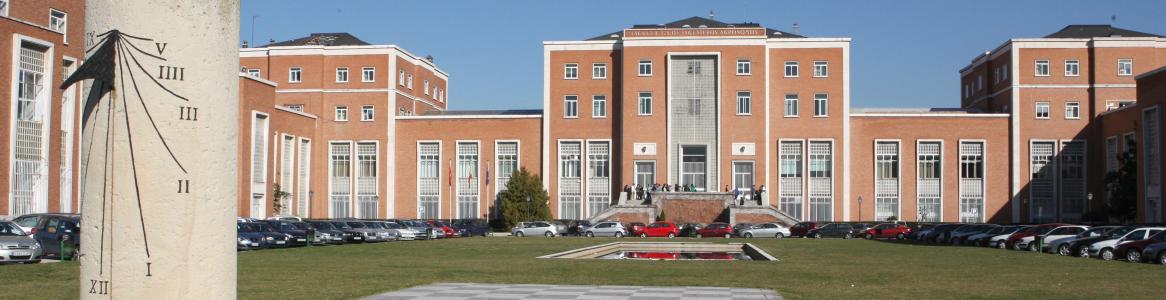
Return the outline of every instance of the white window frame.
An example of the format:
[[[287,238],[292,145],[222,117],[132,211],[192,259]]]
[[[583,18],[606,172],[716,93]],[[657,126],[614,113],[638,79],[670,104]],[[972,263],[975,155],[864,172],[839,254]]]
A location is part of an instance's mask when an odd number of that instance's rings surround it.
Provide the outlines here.
[[[593,95],[592,104],[592,118],[607,118],[607,100],[605,95]]]
[[[420,211],[423,206],[423,196],[432,196],[422,194],[422,178],[420,173],[422,160],[421,146],[427,144],[431,144],[436,145],[437,149],[436,161],[437,165],[436,172],[436,181],[437,212],[432,215],[441,218],[442,200],[443,193],[442,182],[443,171],[442,160],[442,140],[420,140],[416,142],[416,169],[418,173],[416,181],[416,191],[417,218],[424,218]]]
[[[742,90],[736,92],[736,103],[737,107],[736,111],[736,115],[751,115],[751,101],[751,92],[746,90]]]
[[[795,93],[786,93],[783,104],[783,110],[784,117],[795,118],[799,116],[799,95]],[[792,114],[791,111],[791,102],[792,104]],[[789,97],[793,96],[793,98]]]
[[[312,140],[304,137],[299,137],[296,142],[297,154],[297,167],[296,174],[297,178],[296,211],[298,216],[305,217],[310,217],[311,211],[311,164],[311,160]]]
[[[896,144],[895,162],[894,171],[896,175],[895,178],[897,185],[896,203],[897,211],[894,216],[902,221],[903,193],[902,185],[903,177],[902,169],[903,163],[903,155],[902,141],[899,139],[876,139],[873,144],[872,155],[872,181],[875,192],[873,197],[874,202],[872,206],[873,211],[872,218],[876,221],[885,221],[883,220],[878,220],[878,206],[879,202],[878,189],[878,166],[879,162],[878,157],[879,155],[877,150],[879,143],[892,143]]]
[[[1050,76],[1050,61],[1046,59],[1035,60],[1034,67],[1034,76],[1039,77],[1046,77]],[[1043,74],[1041,73],[1043,64]]]
[[[399,70],[398,77],[398,82],[400,86],[405,86],[406,74],[404,70]]]
[[[751,59],[738,59],[736,63],[736,75],[751,75]]]
[[[375,113],[375,109],[373,105],[362,105],[361,110],[361,120],[359,121],[374,121]]]
[[[406,85],[408,89],[412,90],[413,88],[413,75],[411,74],[407,74],[407,81]]]
[[[652,92],[638,92],[637,113],[638,116],[649,116],[653,114],[653,97]]]
[[[494,185],[494,194],[496,195],[505,189],[505,184],[501,184],[503,178],[507,178],[507,181],[512,178],[512,174],[506,174],[503,177],[503,172],[500,171],[501,154],[498,150],[502,144],[515,144],[515,166],[514,170],[517,171],[521,170],[522,166],[521,162],[522,160],[522,149],[521,140],[514,139],[510,140],[502,139],[504,140],[495,140],[494,153],[495,158],[493,171],[495,172],[493,181]],[[497,201],[496,197],[490,201]]]
[[[813,117],[828,117],[829,113],[829,97],[827,93],[815,93],[813,101],[814,105]],[[821,108],[821,113],[819,113],[819,105]]]
[[[347,106],[339,105],[334,107],[334,121],[348,121],[348,111]]]
[[[50,9],[50,15],[49,30],[60,33],[66,36],[67,32],[68,19],[67,13],[54,9]],[[54,22],[58,22],[59,25],[54,25]],[[60,14],[60,16],[55,16],[55,14]]]
[[[568,80],[575,80],[579,79],[579,63],[565,63],[564,66],[564,70],[563,79]]]
[[[1065,119],[1070,119],[1072,120],[1081,119],[1081,107],[1080,102],[1076,101],[1070,101],[1065,103]],[[1071,111],[1074,114],[1070,114]]]
[[[648,77],[653,75],[653,65],[652,60],[643,59],[638,61],[637,68],[637,73],[639,77]]]
[[[956,168],[957,174],[957,180],[972,179],[964,177],[965,173],[963,167],[965,161],[964,157],[971,156],[962,152],[963,144],[979,144],[980,148],[979,162],[981,174],[979,174],[981,183],[979,187],[980,191],[979,196],[979,205],[980,211],[978,213],[979,219],[971,223],[981,222],[985,222],[987,217],[988,182],[989,178],[988,151],[987,140],[979,139],[959,139],[957,145],[957,164]],[[957,218],[963,222],[962,207],[964,194],[963,184],[957,184],[961,189],[957,198]]]
[[[302,82],[302,68],[300,67],[290,67],[289,69],[288,82],[291,83],[298,83]]]
[[[375,67],[363,67],[362,70],[362,78],[361,82],[375,82]]]
[[[578,95],[564,95],[564,118],[579,118]]]
[[[783,76],[786,78],[795,78],[799,77],[799,62],[795,61],[784,61],[784,72]]]
[[[260,69],[252,68],[247,70],[248,75],[249,75],[255,78],[261,78],[261,71]]]
[[[813,77],[818,78],[825,78],[829,76],[829,65],[828,61],[814,61],[813,64],[814,69]]]
[[[1039,119],[1044,120],[1051,118],[1051,113],[1050,102],[1041,101],[1035,103],[1034,111],[1034,115],[1035,119]],[[1041,116],[1042,112],[1042,108],[1044,116]]]
[[[9,14],[9,8],[10,4],[11,4],[9,0],[0,0],[0,16],[7,17]]]
[[[454,169],[455,174],[454,181],[454,195],[452,195],[452,199],[454,206],[454,214],[455,218],[463,218],[461,208],[461,202],[458,198],[462,196],[472,198],[476,202],[475,207],[476,212],[471,216],[474,218],[480,217],[482,212],[481,207],[483,199],[482,194],[482,157],[484,153],[480,140],[456,140],[454,144],[454,155],[453,160],[455,164]],[[462,161],[460,156],[472,154],[462,154],[460,145],[474,145],[475,151],[472,155],[476,158],[472,161],[473,169],[473,180],[476,190],[474,194],[462,194],[460,191],[461,186],[469,182],[466,178],[459,175]]]
[[[426,80],[423,80],[423,94],[426,95],[430,95],[430,90],[429,92],[430,84],[430,83],[428,79],[424,79]]]
[[[1134,71],[1133,68],[1133,59],[1129,58],[1121,58],[1123,59],[1118,59],[1117,64],[1117,76],[1133,76]]]
[[[916,189],[916,220],[920,222],[920,203],[919,199],[923,198],[922,192],[920,186],[924,179],[921,175],[919,168],[921,167],[922,157],[921,151],[923,144],[931,143],[938,144],[939,183],[938,187],[939,205],[939,211],[937,219],[938,222],[943,222],[944,208],[944,178],[945,180],[944,172],[947,168],[944,165],[946,156],[944,152],[945,141],[941,139],[921,139],[916,141],[915,159]]]
[[[336,83],[345,83],[349,81],[349,68],[347,67],[337,67],[336,70]]]
[[[1065,60],[1064,63],[1065,73],[1063,74],[1067,77],[1076,77],[1080,76],[1080,65],[1079,60],[1073,59],[1069,60]],[[1070,72],[1071,69],[1074,72]]]
[[[607,79],[607,63],[592,63],[592,79]]]

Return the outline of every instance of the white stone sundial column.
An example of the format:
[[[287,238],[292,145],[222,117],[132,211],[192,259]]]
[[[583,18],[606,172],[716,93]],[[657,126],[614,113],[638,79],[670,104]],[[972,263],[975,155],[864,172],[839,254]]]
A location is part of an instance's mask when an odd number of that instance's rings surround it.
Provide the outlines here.
[[[87,81],[91,83],[83,105],[81,156],[82,199],[80,297],[86,299],[233,299],[236,295],[235,213],[237,204],[238,64],[239,1],[235,0],[87,0],[85,18],[86,59],[61,88]]]

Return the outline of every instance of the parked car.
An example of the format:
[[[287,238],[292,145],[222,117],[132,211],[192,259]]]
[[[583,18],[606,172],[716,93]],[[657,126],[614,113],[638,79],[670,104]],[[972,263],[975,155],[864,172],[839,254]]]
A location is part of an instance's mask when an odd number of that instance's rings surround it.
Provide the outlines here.
[[[369,239],[376,236],[374,234],[371,238],[368,231],[362,228],[357,228],[352,226],[346,221],[341,221],[335,220],[330,222],[336,229],[345,232],[349,238],[344,242],[349,243],[358,243],[371,242]]]
[[[395,222],[400,224],[412,230],[417,233],[415,238],[419,239],[430,240],[440,238],[439,236],[443,237],[444,233],[438,235],[435,229],[430,226],[426,222],[415,220],[388,220],[391,222]]]
[[[1082,232],[1072,236],[1053,239],[1046,239],[1045,243],[1047,248],[1050,253],[1066,256],[1074,254],[1069,246],[1074,242],[1082,239],[1098,237],[1109,231],[1119,227],[1120,226],[1099,226],[1095,227],[1092,227]]]
[[[531,236],[539,236],[552,237],[559,236],[562,234],[556,225],[546,221],[538,221],[534,222],[523,222],[511,230],[513,235],[518,237]]]
[[[749,223],[739,223],[737,224],[732,226],[732,234],[738,236],[741,230],[750,229],[755,224]]]
[[[1139,226],[1119,226],[1103,231],[1099,236],[1081,238],[1070,242],[1068,247],[1071,255],[1079,257],[1088,258],[1089,256],[1089,247],[1094,243],[1112,239],[1117,239],[1133,230],[1139,228]]]
[[[854,237],[853,227],[848,224],[842,223],[829,223],[813,229],[806,233],[807,236],[814,238],[822,238],[827,237],[848,239]],[[792,235],[792,228],[791,233]]]
[[[911,233],[911,228],[901,223],[882,223],[861,232],[862,237],[868,240],[875,239],[875,238],[886,239],[894,238],[900,240],[904,240],[907,234]]]
[[[941,243],[946,242],[946,239],[950,233],[960,227],[965,226],[965,224],[942,224],[934,227],[923,236],[921,238],[922,241]]]
[[[917,224],[913,225],[913,229],[911,233],[907,235],[907,238],[911,240],[921,241],[923,236],[925,236],[931,232],[937,225],[931,224],[921,223],[923,224]]]
[[[727,223],[719,222],[715,222],[696,231],[696,238],[709,237],[721,237],[728,238],[732,237],[734,231],[739,232],[750,229],[753,227],[737,229],[731,226]]]
[[[790,237],[808,237],[809,232],[819,227],[818,223],[814,222],[800,222],[790,227]]]
[[[1010,228],[1011,226],[996,225],[988,229],[978,233],[973,234],[964,238],[964,244],[969,245],[980,246],[984,246],[987,239],[993,236],[998,235],[1002,232]]]
[[[645,223],[639,222],[633,222],[624,227],[628,228],[628,231],[629,235],[634,236],[638,236],[645,230],[647,226]]]
[[[25,263],[31,264],[40,262],[40,259],[43,254],[42,249],[38,242],[26,234],[19,225],[11,221],[0,221],[0,264]]]
[[[489,225],[484,219],[463,219],[459,220],[456,220],[453,225],[461,232],[463,237],[478,236],[487,236],[491,230]]]
[[[297,221],[273,220],[269,220],[264,222],[270,226],[274,231],[285,234],[290,236],[287,242],[287,246],[304,246],[308,243],[307,238],[308,232],[307,224]]]
[[[41,220],[47,217],[59,217],[63,216],[70,217],[75,217],[79,218],[81,216],[74,214],[48,213],[35,213],[33,214],[26,214],[18,217],[12,220],[11,221],[21,228],[26,235],[31,236],[36,232]]]
[[[1007,239],[1016,233],[1026,230],[1033,226],[1029,225],[1018,225],[1012,227],[1008,230],[1002,231],[1000,235],[992,236],[985,242],[985,246],[1001,249],[1007,249]]]
[[[1142,258],[1152,263],[1157,263],[1162,265],[1166,265],[1166,242],[1159,242],[1147,246],[1142,252]]]
[[[1052,223],[1048,224],[1035,225],[1019,232],[1012,234],[1005,242],[1008,248],[1015,250],[1023,250],[1021,243],[1022,240],[1033,236],[1045,234],[1058,227],[1069,225],[1069,224]]]
[[[853,231],[856,232],[860,233],[864,232],[873,227],[873,225],[869,223],[854,223],[853,225],[852,223]]]
[[[396,230],[392,230],[384,226],[384,222],[372,221],[360,221],[364,228],[369,230],[376,234],[377,238],[381,241],[395,241],[399,239],[399,234]]]
[[[417,239],[417,233],[413,230],[406,227],[396,222],[384,221],[376,221],[379,223],[385,228],[390,231],[395,232],[398,240],[412,241]]]
[[[589,237],[602,236],[600,237],[610,236],[612,237],[621,238],[629,234],[627,230],[620,222],[601,222],[588,228],[584,235]]]
[[[437,220],[428,220],[427,222],[428,224],[442,233],[444,238],[452,238],[457,236],[459,234],[453,228],[443,221]]]
[[[264,235],[260,233],[257,225],[249,222],[237,222],[237,251],[254,250],[266,248],[267,244]]]
[[[1145,239],[1137,241],[1133,241],[1121,244],[1115,248],[1114,253],[1116,258],[1123,258],[1132,263],[1142,263],[1144,258],[1143,252],[1149,245],[1166,242],[1166,231],[1160,231]],[[1154,256],[1150,256],[1153,260],[1157,258]]]
[[[988,231],[1000,225],[992,224],[974,224],[969,226],[965,226],[951,232],[948,242],[953,245],[960,245],[967,244],[968,237]]]
[[[683,237],[698,237],[697,232],[705,227],[706,225],[698,223],[685,223],[679,224],[680,230],[678,236]]]
[[[664,237],[673,238],[679,234],[679,229],[674,222],[667,221],[660,221],[649,224],[645,230],[640,234],[640,237]]]
[[[1143,240],[1166,229],[1163,227],[1147,227],[1133,230],[1120,237],[1112,239],[1096,242],[1090,245],[1088,249],[1088,256],[1099,258],[1103,260],[1112,260],[1116,258],[1114,249],[1124,243],[1133,242]]]
[[[766,223],[753,226],[752,228],[741,231],[741,237],[747,238],[760,237],[771,237],[781,239],[790,235],[790,229],[777,223]]]
[[[574,220],[576,221],[571,221],[567,229],[566,235],[577,236],[582,236],[592,224],[586,220]]]
[[[291,235],[279,232],[273,227],[269,223],[258,221],[256,222],[250,222],[251,225],[256,227],[258,233],[264,236],[264,239],[267,243],[267,248],[282,248],[289,247],[289,241],[292,237]]]
[[[308,221],[307,223],[315,229],[316,237],[313,243],[320,244],[344,244],[352,235],[336,228],[331,222],[325,221]]]
[[[1058,226],[1047,232],[1042,234],[1026,237],[1019,240],[1016,248],[1024,249],[1032,252],[1043,251],[1048,247],[1047,242],[1050,240],[1055,240],[1073,237],[1089,229],[1088,226],[1072,225],[1066,226]]]
[[[78,215],[56,214],[45,214],[40,217],[37,225],[32,236],[40,245],[42,250],[42,255],[46,257],[61,258],[66,255],[69,257],[75,257],[81,246],[81,230],[80,223],[82,218]]]

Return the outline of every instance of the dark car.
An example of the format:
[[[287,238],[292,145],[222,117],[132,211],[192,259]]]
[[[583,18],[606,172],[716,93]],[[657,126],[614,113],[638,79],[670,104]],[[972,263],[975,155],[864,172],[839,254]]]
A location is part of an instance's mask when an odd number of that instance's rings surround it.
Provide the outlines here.
[[[287,242],[287,246],[305,246],[308,242],[309,225],[305,223],[296,221],[272,220],[264,221],[277,232],[286,234],[290,236]]]
[[[943,224],[934,227],[925,235],[921,237],[921,240],[924,241],[942,243],[946,242],[946,239],[950,236],[950,232],[959,228],[960,227],[965,226],[965,224]]]
[[[37,227],[41,224],[41,220],[50,217],[75,217],[79,218],[80,216],[76,214],[50,213],[36,213],[32,214],[26,214],[11,220],[24,231],[26,235],[32,236],[37,231]]]
[[[705,227],[704,225],[699,223],[685,223],[680,225],[680,231],[678,236],[683,237],[698,237],[698,231]]]
[[[848,239],[854,236],[853,226],[843,223],[829,223],[810,230],[805,235],[812,238],[822,238],[827,237]]]
[[[463,237],[478,236],[487,236],[491,230],[489,225],[484,219],[461,219],[454,222],[454,227],[457,228]]]
[[[732,229],[731,234],[735,236],[739,236],[741,231],[744,230],[751,229],[756,224],[748,223],[739,223],[735,225],[733,225]]]
[[[819,227],[819,224],[816,222],[800,222],[791,227],[790,228],[790,237],[809,237],[809,232]],[[850,229],[853,230],[853,228]]]
[[[1033,226],[1021,231],[1015,233],[1009,236],[1005,241],[1006,247],[1015,250],[1024,250],[1020,248],[1020,242],[1023,238],[1031,236],[1037,236],[1045,234],[1058,227],[1070,225],[1069,224],[1051,223],[1049,224],[1044,224]]]
[[[267,244],[264,235],[259,232],[259,228],[252,223],[248,222],[237,222],[237,251],[254,250],[267,248]]]
[[[858,233],[864,232],[869,229],[873,226],[869,223],[854,223],[852,225],[854,232],[860,232]]]
[[[735,232],[739,232],[739,230],[744,230],[752,228],[752,226],[745,228],[731,227],[728,223],[716,222],[717,223],[712,223],[696,231],[696,235],[698,238],[703,237],[722,237],[729,238],[733,236]]]
[[[343,244],[350,238],[350,234],[336,228],[331,222],[325,221],[306,221],[315,230],[316,236],[313,244]]]
[[[366,242],[366,238],[367,232],[361,229],[354,228],[344,221],[329,221],[330,224],[334,226],[335,229],[341,231],[345,234],[346,238],[345,243],[361,243]]]
[[[1145,239],[1126,243],[1118,245],[1115,251],[1115,257],[1124,258],[1129,262],[1136,263],[1140,263],[1148,258],[1143,257],[1143,252],[1149,245],[1166,242],[1166,231],[1161,231]],[[1157,257],[1149,257],[1149,259],[1157,259]]]
[[[922,223],[917,223],[913,225],[908,225],[912,228],[912,232],[907,235],[907,238],[911,240],[921,240],[924,235],[930,232],[933,228],[937,226],[936,224]]]
[[[264,239],[267,243],[269,248],[282,248],[289,247],[289,244],[292,237],[290,234],[281,233],[268,223],[264,222],[252,222],[251,224],[256,227],[258,233],[264,236]]]
[[[567,235],[576,236],[580,236],[588,230],[592,225],[589,221],[585,220],[579,220],[575,221],[570,221],[567,231]]]
[[[629,223],[624,227],[628,228],[629,235],[634,236],[638,236],[645,230],[647,225],[645,223],[639,222],[631,222],[633,223]]]
[[[1089,256],[1089,247],[1097,242],[1119,238],[1133,230],[1139,228],[1139,226],[1122,226],[1118,227],[1115,227],[1103,232],[1099,236],[1079,238],[1069,243],[1068,247],[1071,255],[1088,258]]]
[[[70,257],[74,257],[80,248],[81,243],[80,239],[81,233],[80,225],[81,217],[77,215],[45,214],[40,217],[32,237],[41,245],[44,257],[52,257],[57,258]]]

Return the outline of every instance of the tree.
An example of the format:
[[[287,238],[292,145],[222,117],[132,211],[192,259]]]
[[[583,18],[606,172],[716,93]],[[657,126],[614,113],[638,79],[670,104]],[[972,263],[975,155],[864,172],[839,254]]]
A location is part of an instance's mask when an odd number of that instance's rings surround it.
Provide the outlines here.
[[[523,168],[512,173],[510,180],[506,185],[506,189],[498,195],[504,228],[511,228],[519,222],[540,221],[546,221],[551,219],[549,205],[549,195],[544,187],[540,176],[530,174],[527,169]]]
[[[277,184],[273,184],[272,203],[272,209],[274,215],[278,215],[282,212],[283,204],[283,200],[290,196],[291,194],[282,190],[281,184],[275,183]]]
[[[1136,149],[1136,142],[1130,141],[1127,147],[1127,151],[1117,155],[1117,159],[1119,166],[1116,170],[1108,172],[1105,177],[1105,183],[1108,194],[1108,199],[1107,208],[1110,217],[1120,222],[1125,223],[1134,221],[1136,217],[1137,205],[1137,172]]]

